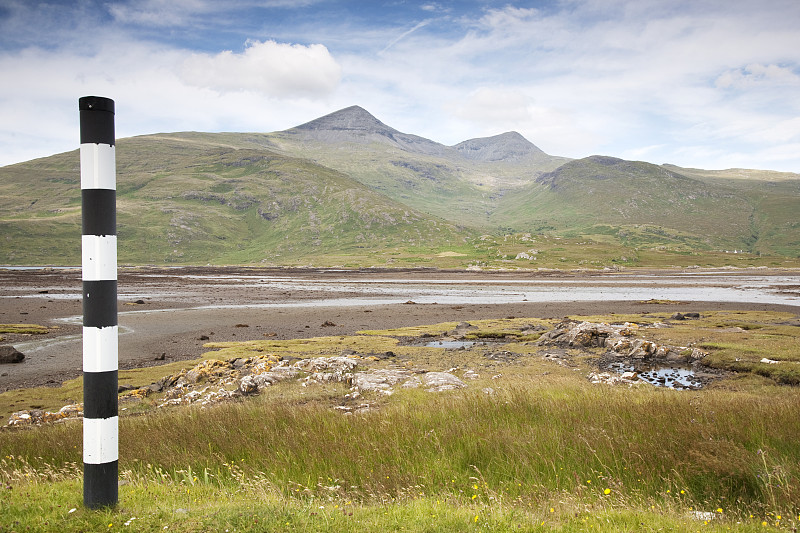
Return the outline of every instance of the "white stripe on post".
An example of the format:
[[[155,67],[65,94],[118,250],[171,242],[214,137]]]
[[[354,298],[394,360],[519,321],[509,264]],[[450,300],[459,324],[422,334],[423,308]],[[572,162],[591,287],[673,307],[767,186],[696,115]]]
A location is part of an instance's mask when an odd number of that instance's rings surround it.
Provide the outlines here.
[[[89,464],[99,464],[110,463],[118,460],[118,416],[105,419],[85,419],[83,426],[83,436],[84,440],[83,453],[83,462]]]
[[[80,145],[81,171],[81,189],[116,189],[115,146],[106,144],[89,144],[88,143]]]
[[[83,328],[83,372],[105,372],[118,370],[118,326],[109,326],[104,328],[86,327]]]
[[[91,235],[82,235],[82,281],[93,281],[112,280],[117,278],[117,239],[116,235],[107,235],[103,236]]]

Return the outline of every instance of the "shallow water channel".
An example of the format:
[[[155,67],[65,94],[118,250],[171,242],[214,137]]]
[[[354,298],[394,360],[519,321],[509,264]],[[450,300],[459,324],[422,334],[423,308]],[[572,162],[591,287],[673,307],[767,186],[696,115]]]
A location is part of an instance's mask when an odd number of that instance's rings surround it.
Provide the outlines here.
[[[614,301],[663,300],[765,303],[800,306],[800,275],[771,276],[767,275],[733,275],[723,271],[695,273],[691,272],[660,275],[637,274],[613,274],[588,278],[468,279],[436,279],[347,277],[319,279],[276,276],[197,276],[198,281],[208,280],[210,286],[233,285],[238,289],[247,288],[257,289],[267,287],[279,290],[304,293],[310,297],[301,301],[265,302],[263,306],[359,305],[403,303],[409,301],[426,304],[501,304],[529,302]],[[216,307],[230,307],[224,304]]]

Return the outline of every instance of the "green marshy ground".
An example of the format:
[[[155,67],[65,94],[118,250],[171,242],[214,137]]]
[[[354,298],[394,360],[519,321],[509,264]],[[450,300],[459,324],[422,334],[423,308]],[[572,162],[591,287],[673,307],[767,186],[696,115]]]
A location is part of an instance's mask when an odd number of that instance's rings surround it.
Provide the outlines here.
[[[287,381],[268,388],[258,397],[205,408],[189,407],[150,411],[144,399],[139,416],[123,416],[120,425],[120,504],[113,510],[90,512],[81,506],[81,423],[76,421],[32,429],[0,432],[0,530],[96,530],[261,531],[634,531],[737,531],[792,530],[800,521],[800,393],[795,386],[779,384],[800,360],[800,329],[791,313],[713,312],[698,320],[675,322],[671,328],[640,328],[639,334],[653,340],[703,347],[712,365],[726,368],[732,362],[751,365],[701,391],[676,391],[648,386],[628,388],[589,384],[586,377],[595,354],[575,356],[562,365],[543,359],[531,337],[519,337],[520,326],[547,323],[533,319],[476,320],[474,336],[507,335],[503,347],[448,350],[407,343],[411,338],[453,330],[455,323],[292,341],[264,340],[216,345],[206,358],[226,358],[258,353],[301,358],[340,354],[345,349],[367,354],[393,351],[395,357],[369,363],[433,370],[472,369],[481,376],[464,390],[439,393],[400,389],[394,395],[368,397],[378,408],[348,417],[330,409],[349,391],[342,383],[302,387]],[[675,306],[664,306],[664,312],[591,318],[612,321],[659,322],[670,316]],[[120,381],[150,382],[175,370],[160,367],[120,373]],[[482,352],[498,348],[516,354],[510,362],[490,360]],[[783,362],[768,365],[769,377],[758,366],[762,357]],[[0,398],[6,407],[13,393],[3,393]]]

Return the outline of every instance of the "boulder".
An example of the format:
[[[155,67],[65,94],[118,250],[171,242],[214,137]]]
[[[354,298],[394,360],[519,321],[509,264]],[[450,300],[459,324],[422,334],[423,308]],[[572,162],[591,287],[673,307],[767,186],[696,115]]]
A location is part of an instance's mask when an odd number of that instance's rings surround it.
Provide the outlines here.
[[[352,382],[353,389],[360,392],[368,391],[381,392],[387,394],[393,394],[391,388],[395,385],[412,377],[412,372],[405,370],[395,370],[384,369],[380,370],[375,370],[367,372],[358,372],[353,375]]]
[[[22,352],[20,352],[10,345],[0,345],[0,364],[17,363],[22,362],[25,356]]]
[[[546,331],[547,328],[539,324],[536,325],[528,324],[521,328],[521,333],[524,335],[532,335],[541,332]]]
[[[358,364],[358,360],[354,358],[345,356],[335,356],[333,357],[320,357],[301,360],[294,364],[298,368],[308,372],[338,372],[340,373],[352,371]]]
[[[254,394],[254,393],[258,392],[258,386],[254,378],[251,374],[242,378],[239,384],[238,390],[244,395]]]
[[[700,318],[700,314],[695,312],[682,313],[676,312],[671,317],[671,319],[675,320],[698,319]]]
[[[427,372],[422,377],[423,384],[427,391],[438,392],[448,390],[453,390],[466,387],[464,382],[454,375],[446,372]]]
[[[448,333],[449,335],[457,338],[465,336],[469,331],[477,330],[479,328],[473,325],[468,322],[463,321],[458,324],[454,330]]]

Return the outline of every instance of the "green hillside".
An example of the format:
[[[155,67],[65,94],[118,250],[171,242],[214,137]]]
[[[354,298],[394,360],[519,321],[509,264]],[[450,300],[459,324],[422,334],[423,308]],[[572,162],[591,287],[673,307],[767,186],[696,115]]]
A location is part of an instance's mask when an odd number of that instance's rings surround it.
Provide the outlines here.
[[[279,155],[265,149],[233,148],[250,144],[244,137],[223,136],[214,144],[207,135],[173,134],[121,139],[117,145],[117,157],[119,261],[125,263],[213,263],[320,264],[320,256],[364,256],[412,247],[434,248],[463,242],[470,234],[446,222],[393,201],[338,172],[304,160]],[[57,264],[74,265],[80,263],[80,202],[79,157],[76,151],[0,169],[0,231],[3,236],[0,264]]]
[[[735,183],[728,179],[701,179],[684,175],[671,169],[650,164],[600,156],[593,156],[570,162],[537,178],[536,182],[506,196],[491,218],[494,223],[517,231],[550,232],[567,236],[594,236],[601,240],[606,236],[631,246],[653,245],[689,250],[739,250],[795,256],[800,250],[797,225],[792,226],[792,213],[800,212],[800,181],[789,181],[770,187],[758,182]]]
[[[695,169],[679,169],[677,171],[714,186],[720,186],[735,190],[754,207],[754,215],[752,220],[753,242],[752,250],[764,254],[773,254],[796,257],[800,256],[800,221],[797,216],[800,211],[800,175],[792,173],[746,169],[731,169],[720,171],[710,171]]]

